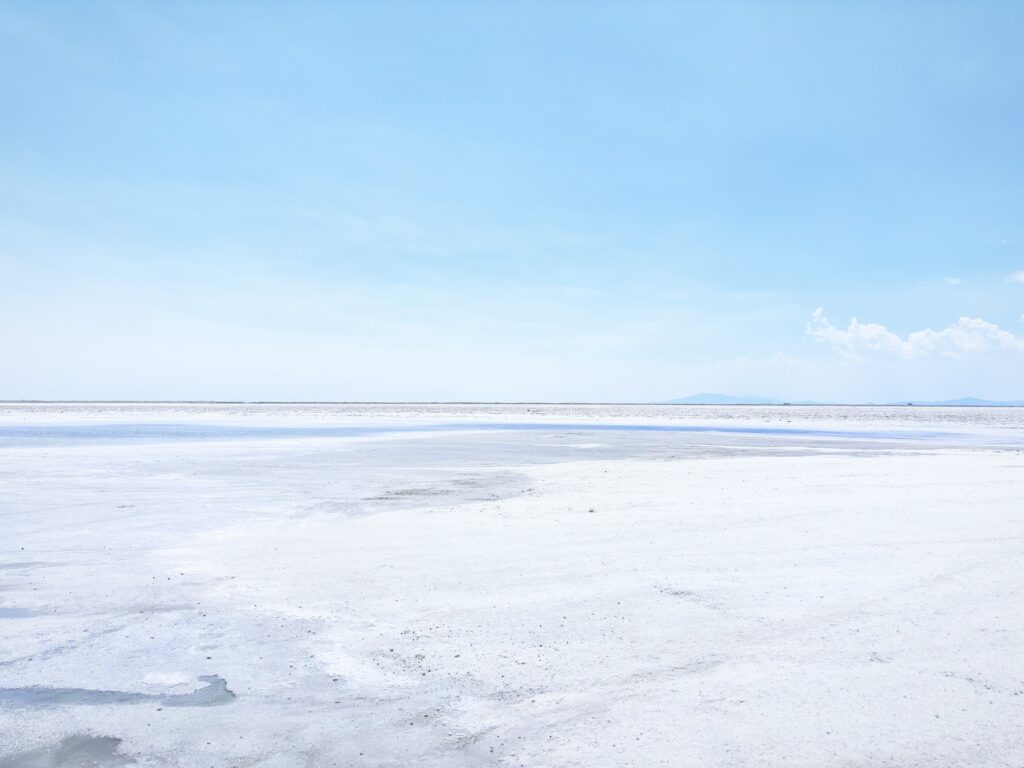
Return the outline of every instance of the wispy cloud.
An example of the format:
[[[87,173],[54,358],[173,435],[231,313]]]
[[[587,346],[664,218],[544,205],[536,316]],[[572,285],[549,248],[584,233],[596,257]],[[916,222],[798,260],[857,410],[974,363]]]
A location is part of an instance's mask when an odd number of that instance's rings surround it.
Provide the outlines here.
[[[1006,281],[1013,283],[1024,284],[1024,270],[1020,270],[1011,274],[1006,277]]]
[[[880,324],[861,322],[854,317],[845,329],[834,326],[825,316],[823,308],[817,308],[807,326],[806,331],[816,342],[829,344],[836,352],[850,359],[865,359],[873,357],[891,357],[910,359],[936,355],[949,358],[959,358],[993,352],[1024,351],[1024,339],[980,318],[961,317],[957,322],[939,331],[928,329],[913,332],[904,338]]]
[[[945,282],[949,285],[953,286],[958,285],[963,281],[958,277],[946,277]]]

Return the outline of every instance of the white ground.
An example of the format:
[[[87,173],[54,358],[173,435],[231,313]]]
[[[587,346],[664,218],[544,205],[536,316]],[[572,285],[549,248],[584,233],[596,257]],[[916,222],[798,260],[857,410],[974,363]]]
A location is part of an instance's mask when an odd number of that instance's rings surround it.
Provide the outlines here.
[[[74,765],[223,766],[1014,766],[1024,765],[1024,453],[1021,409],[661,409],[640,407],[332,408],[324,406],[0,406],[0,766]],[[953,431],[969,435],[915,441],[737,434],[556,431],[419,433],[412,436],[31,444],[3,441],[4,425],[98,422],[337,423],[486,421],[730,424]],[[159,697],[196,691],[202,675],[220,675],[237,698],[217,706],[164,706]],[[40,688],[82,690],[47,704],[25,698]],[[144,702],[110,703],[109,691],[151,694]]]

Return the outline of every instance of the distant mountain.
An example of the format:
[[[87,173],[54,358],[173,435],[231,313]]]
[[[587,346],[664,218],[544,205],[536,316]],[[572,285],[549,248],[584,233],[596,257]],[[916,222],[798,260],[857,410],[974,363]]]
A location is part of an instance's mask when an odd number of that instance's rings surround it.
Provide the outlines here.
[[[735,396],[716,393],[701,393],[690,396],[666,401],[662,404],[697,405],[739,405],[743,404],[760,405],[781,404],[781,401],[757,396]]]

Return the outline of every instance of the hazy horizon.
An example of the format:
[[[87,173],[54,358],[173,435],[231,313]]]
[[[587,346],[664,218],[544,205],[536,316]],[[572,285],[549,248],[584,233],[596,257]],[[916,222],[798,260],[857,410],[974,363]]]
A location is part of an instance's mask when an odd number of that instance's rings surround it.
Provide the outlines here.
[[[748,405],[790,407],[808,406],[923,407],[1024,407],[1024,401],[1016,400],[1000,401],[970,396],[941,401],[907,398],[884,402],[856,401],[813,401],[787,400],[783,398],[747,398],[715,393],[704,393],[704,397],[717,396],[729,398],[736,402],[719,402],[699,400],[700,395],[653,401],[581,401],[565,400],[561,401],[437,400],[221,400],[205,399],[183,400],[146,400],[74,399],[52,400],[23,398],[19,399],[0,399],[1,404],[200,404],[307,405],[567,405],[708,406],[723,407]]]

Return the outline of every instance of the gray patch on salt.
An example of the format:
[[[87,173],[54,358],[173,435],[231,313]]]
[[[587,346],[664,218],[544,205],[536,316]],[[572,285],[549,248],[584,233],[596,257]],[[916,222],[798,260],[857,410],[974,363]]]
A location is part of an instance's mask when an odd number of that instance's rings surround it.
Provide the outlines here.
[[[100,768],[133,764],[135,760],[118,752],[122,739],[112,737],[81,735],[72,735],[53,745],[24,752],[0,759],[0,768]]]
[[[699,604],[708,608],[717,608],[719,607],[715,602],[704,595],[690,590],[676,588],[671,586],[662,586],[657,588],[661,593],[669,596],[694,603]]]
[[[36,686],[0,689],[0,705],[19,707],[42,707],[58,705],[102,705],[156,702],[169,707],[194,707],[217,706],[230,703],[236,695],[228,689],[224,679],[216,675],[208,675],[197,678],[208,685],[191,693],[165,695],[73,688],[55,688]]]
[[[0,606],[0,619],[25,618],[35,615],[35,612],[23,608],[15,607],[10,607]]]
[[[50,565],[50,563],[43,561],[18,561],[16,562],[0,563],[0,570],[11,570],[32,568],[46,566]]]

